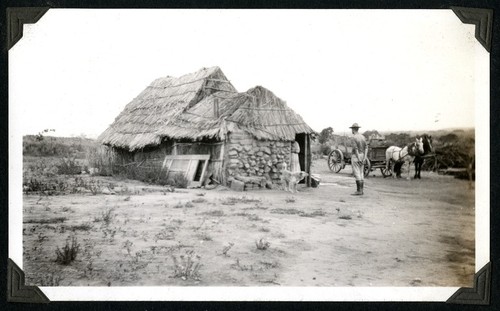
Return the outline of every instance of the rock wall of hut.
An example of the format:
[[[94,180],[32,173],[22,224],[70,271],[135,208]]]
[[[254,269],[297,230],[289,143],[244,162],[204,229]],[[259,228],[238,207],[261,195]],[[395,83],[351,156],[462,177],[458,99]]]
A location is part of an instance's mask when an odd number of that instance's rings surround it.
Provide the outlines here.
[[[291,142],[287,141],[266,141],[257,140],[251,135],[245,132],[234,132],[229,135],[226,147],[226,170],[229,181],[236,176],[253,177],[263,177],[273,184],[280,184],[282,163],[286,163],[290,168],[291,146]]]

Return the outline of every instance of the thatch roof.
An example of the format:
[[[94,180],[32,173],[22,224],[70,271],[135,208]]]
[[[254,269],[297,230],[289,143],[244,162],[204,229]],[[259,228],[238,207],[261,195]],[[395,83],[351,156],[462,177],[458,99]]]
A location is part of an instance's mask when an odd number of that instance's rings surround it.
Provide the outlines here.
[[[139,149],[149,145],[156,145],[161,143],[162,137],[158,132],[159,128],[171,122],[182,113],[210,94],[217,92],[224,93],[235,93],[236,90],[218,67],[212,67],[202,69],[194,73],[188,74],[177,78],[168,76],[154,81],[125,107],[108,129],[101,134],[98,139],[101,143],[131,150]]]
[[[263,87],[257,86],[243,93],[236,93],[230,83],[225,82],[208,90],[227,88],[222,91],[204,93],[198,90],[201,95],[191,97],[183,101],[177,100],[160,100],[150,94],[147,88],[138,98],[153,98],[149,101],[157,101],[156,105],[144,105],[138,114],[134,99],[117,118],[111,127],[98,137],[103,143],[132,150],[141,148],[147,145],[155,145],[160,143],[162,138],[201,140],[207,138],[224,139],[229,131],[240,129],[248,132],[258,139],[265,140],[294,140],[297,133],[313,133],[312,129],[303,121],[301,117],[288,107],[285,102]],[[223,75],[218,67],[210,68],[219,75],[219,79],[215,79],[209,74],[209,81],[220,80]],[[218,114],[214,111],[218,106]],[[139,129],[134,133],[133,128]],[[200,72],[188,76],[198,75]],[[135,113],[139,116],[130,116]],[[134,124],[128,125],[131,120]],[[200,89],[204,88],[202,83]]]

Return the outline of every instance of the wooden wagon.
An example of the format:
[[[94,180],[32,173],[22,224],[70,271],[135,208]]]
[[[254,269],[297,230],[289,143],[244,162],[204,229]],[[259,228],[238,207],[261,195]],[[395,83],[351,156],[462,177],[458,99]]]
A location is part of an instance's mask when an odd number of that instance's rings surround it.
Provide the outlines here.
[[[376,169],[380,169],[380,171],[385,178],[392,175],[391,168],[387,169],[386,166],[386,157],[385,153],[387,148],[389,147],[384,140],[376,139],[369,140],[368,147],[367,157],[365,160],[364,173],[365,177],[369,175],[370,172]],[[340,172],[347,165],[351,165],[352,147],[348,146],[345,144],[339,146],[330,152],[328,159],[328,165],[330,170],[336,173]]]

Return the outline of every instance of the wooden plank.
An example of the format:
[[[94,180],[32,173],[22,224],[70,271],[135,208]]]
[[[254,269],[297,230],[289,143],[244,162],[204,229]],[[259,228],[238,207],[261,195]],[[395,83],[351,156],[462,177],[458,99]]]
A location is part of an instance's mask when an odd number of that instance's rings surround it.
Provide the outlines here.
[[[311,155],[310,138],[310,134],[305,134],[305,156],[304,154],[305,158],[306,171],[308,174],[307,178],[306,179],[306,183],[307,187],[311,187]]]
[[[169,155],[165,156],[165,159],[178,160],[207,160],[211,157],[210,156],[209,154],[195,154],[193,155]]]
[[[200,178],[200,186],[201,184],[205,178],[206,171],[208,166],[208,162],[210,161],[206,160],[204,164]]]
[[[192,159],[189,162],[187,170],[186,168],[185,176],[189,182],[189,186],[197,186],[195,185],[200,182],[194,182],[194,176],[195,176],[199,161],[200,160],[196,160]]]

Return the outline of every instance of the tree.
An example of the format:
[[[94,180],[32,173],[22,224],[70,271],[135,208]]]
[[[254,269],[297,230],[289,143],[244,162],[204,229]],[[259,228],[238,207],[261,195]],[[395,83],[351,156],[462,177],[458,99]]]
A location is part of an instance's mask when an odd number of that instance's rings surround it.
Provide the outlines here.
[[[44,134],[50,132],[55,132],[55,130],[53,129],[44,129],[44,130],[40,132],[35,136],[38,141],[42,141],[44,138]]]
[[[320,144],[324,144],[333,138],[333,133],[334,131],[331,126],[322,130],[319,135],[318,140]]]
[[[475,178],[475,137],[457,137],[449,136],[455,134],[447,134],[444,139],[445,143],[439,146],[435,147],[436,153],[436,161],[438,164],[438,168],[465,168],[470,187],[472,188],[472,182]],[[455,139],[453,142],[449,142],[449,138]]]
[[[363,136],[367,139],[369,139],[373,137],[379,137],[381,136],[377,130],[368,130],[363,133]]]
[[[405,133],[392,133],[385,135],[385,136],[387,144],[392,145],[403,147],[409,143],[413,141],[413,140],[409,134]]]

